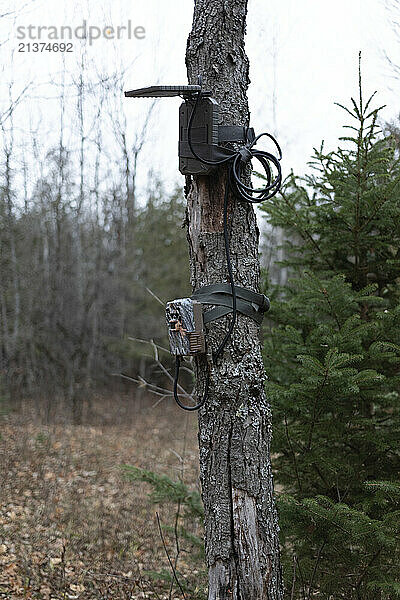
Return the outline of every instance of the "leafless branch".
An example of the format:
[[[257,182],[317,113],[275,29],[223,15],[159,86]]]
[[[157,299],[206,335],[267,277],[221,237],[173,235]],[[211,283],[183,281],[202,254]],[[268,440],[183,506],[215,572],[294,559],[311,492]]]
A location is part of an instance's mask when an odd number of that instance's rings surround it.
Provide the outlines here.
[[[165,302],[162,301],[157,295],[152,292],[152,290],[146,287],[146,291],[158,302],[163,306],[165,306]]]
[[[160,521],[159,515],[157,512],[156,515],[160,535],[163,545],[166,554],[173,574],[173,576],[181,592],[184,599],[185,600],[186,600],[186,596],[178,578],[176,572],[176,570],[173,564],[168,551],[165,541]]]

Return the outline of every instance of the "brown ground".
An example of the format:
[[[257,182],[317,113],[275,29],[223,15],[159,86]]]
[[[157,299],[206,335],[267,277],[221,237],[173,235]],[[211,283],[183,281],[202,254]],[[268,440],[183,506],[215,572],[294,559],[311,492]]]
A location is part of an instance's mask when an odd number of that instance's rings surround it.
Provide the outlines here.
[[[131,483],[124,479],[120,465],[126,463],[164,473],[177,480],[182,474],[186,484],[197,487],[197,461],[196,416],[184,413],[167,402],[153,409],[151,401],[142,400],[141,405],[130,399],[113,398],[106,402],[100,399],[94,402],[86,419],[95,424],[75,426],[63,424],[53,406],[51,420],[57,424],[43,425],[37,421],[38,406],[24,405],[17,413],[9,412],[0,418],[0,598],[69,599],[110,599],[169,598],[168,587],[150,578],[146,571],[169,569],[154,515],[158,509],[163,525],[174,526],[175,506],[154,507],[148,498],[149,487],[139,482]],[[177,566],[183,577],[193,578],[193,570],[183,549]],[[165,533],[170,553],[174,555],[174,537]],[[182,598],[180,591],[173,591],[171,598]]]

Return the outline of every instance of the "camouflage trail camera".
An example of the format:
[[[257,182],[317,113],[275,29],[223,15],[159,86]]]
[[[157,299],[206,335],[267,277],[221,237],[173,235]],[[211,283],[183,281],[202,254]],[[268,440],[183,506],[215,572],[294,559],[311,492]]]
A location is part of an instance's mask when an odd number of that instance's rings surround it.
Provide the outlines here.
[[[166,317],[171,353],[176,356],[183,356],[205,354],[205,338],[203,328],[203,313],[201,303],[195,301],[190,298],[184,298],[171,301],[166,304]]]

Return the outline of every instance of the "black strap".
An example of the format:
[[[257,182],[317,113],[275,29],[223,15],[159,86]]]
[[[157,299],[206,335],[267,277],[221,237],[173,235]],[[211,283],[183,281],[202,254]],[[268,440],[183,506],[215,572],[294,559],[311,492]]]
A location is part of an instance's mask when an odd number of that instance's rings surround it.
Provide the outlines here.
[[[195,142],[191,144],[196,154],[198,154],[203,159],[207,161],[213,161],[222,160],[233,156],[234,152],[232,150],[217,145],[204,143]],[[188,142],[180,141],[178,144],[178,150],[180,158],[194,158],[194,156]]]
[[[253,127],[237,126],[232,126],[218,125],[218,143],[224,142],[236,142],[245,144],[252,143],[255,139],[255,133]],[[208,138],[208,127],[202,125],[198,126],[193,126],[191,129],[191,139],[192,143],[205,143]],[[187,130],[182,132],[183,137],[181,141],[186,143],[188,140],[188,133]]]
[[[214,320],[222,317],[232,312],[233,305],[231,285],[227,283],[220,283],[202,287],[192,294],[192,299],[204,304],[211,304],[217,306],[204,313],[204,323],[206,324]],[[237,310],[243,314],[251,318],[259,324],[261,324],[264,314],[270,307],[269,299],[265,295],[257,293],[247,288],[235,286],[237,301]]]
[[[215,144],[210,144],[206,143],[207,135],[207,129],[203,126],[191,128],[191,143],[192,147],[196,153],[207,161],[216,161],[225,159],[233,156],[235,151]],[[219,143],[234,142],[245,144],[254,142],[255,138],[254,128],[249,128],[242,126],[218,126],[218,139]],[[193,154],[187,139],[187,132],[183,132],[183,140],[179,142],[178,148],[179,156],[183,158],[193,158]]]
[[[255,139],[255,133],[253,127],[237,126],[229,126],[219,125],[218,130],[218,137],[219,143],[224,142],[233,142],[252,143]]]

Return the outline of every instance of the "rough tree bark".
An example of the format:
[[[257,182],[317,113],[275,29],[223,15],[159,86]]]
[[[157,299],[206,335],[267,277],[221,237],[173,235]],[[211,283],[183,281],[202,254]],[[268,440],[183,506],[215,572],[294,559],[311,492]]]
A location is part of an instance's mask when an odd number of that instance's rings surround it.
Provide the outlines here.
[[[200,469],[205,515],[206,556],[209,569],[209,600],[282,600],[283,594],[279,557],[278,526],[273,497],[273,484],[270,460],[271,414],[264,390],[265,373],[262,360],[258,326],[251,320],[239,314],[232,340],[227,346],[220,365],[212,368],[210,391],[206,404],[199,412]],[[249,115],[247,95],[249,65],[244,46],[247,0],[195,0],[193,26],[188,39],[186,58],[189,83],[196,84],[198,74],[202,75],[204,88],[211,90],[220,104],[223,123],[227,125],[248,125]],[[226,171],[220,168],[214,175],[189,177],[186,184],[188,237],[190,250],[192,288],[228,280],[223,238],[223,202]],[[229,206],[231,226],[230,243],[235,284],[258,291],[259,284],[258,229],[252,205],[231,198]],[[213,322],[207,333],[207,345],[215,350],[225,333],[229,317]],[[197,394],[201,395],[207,370],[206,359],[199,359],[197,365]]]

